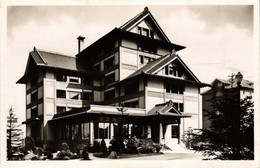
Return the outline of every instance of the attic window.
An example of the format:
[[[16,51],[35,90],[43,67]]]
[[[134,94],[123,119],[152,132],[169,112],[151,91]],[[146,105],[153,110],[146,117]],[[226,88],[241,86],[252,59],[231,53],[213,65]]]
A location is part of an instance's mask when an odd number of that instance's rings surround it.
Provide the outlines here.
[[[172,75],[176,77],[182,77],[183,75],[182,71],[178,68],[173,66],[171,63],[170,65],[166,66],[165,69],[165,75]]]
[[[139,34],[147,37],[154,38],[154,31],[146,28],[141,27],[137,27],[138,31],[138,35]]]

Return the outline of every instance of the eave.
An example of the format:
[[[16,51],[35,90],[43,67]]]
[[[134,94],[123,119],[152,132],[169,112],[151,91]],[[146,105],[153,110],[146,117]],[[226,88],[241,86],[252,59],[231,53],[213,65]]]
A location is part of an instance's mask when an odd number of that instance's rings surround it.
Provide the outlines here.
[[[102,73],[96,72],[95,72],[80,70],[67,69],[65,68],[54,67],[43,65],[38,65],[32,69],[22,76],[16,83],[19,84],[25,84],[27,80],[31,73],[32,72],[39,69],[50,70],[58,71],[62,71],[67,73],[71,73],[72,75],[76,73],[81,76],[83,75],[96,76],[102,76]]]
[[[177,51],[187,48],[184,46],[179,45],[172,43],[170,43],[156,39],[154,39],[144,36],[140,35],[136,33],[130,32],[116,28],[114,28],[114,29],[96,41],[79,53],[75,56],[79,57],[82,55],[84,55],[89,52],[99,47],[99,46],[107,41],[114,39],[122,38],[123,37],[133,39],[137,41],[140,41],[152,43],[159,46],[165,47],[170,49],[174,49]]]

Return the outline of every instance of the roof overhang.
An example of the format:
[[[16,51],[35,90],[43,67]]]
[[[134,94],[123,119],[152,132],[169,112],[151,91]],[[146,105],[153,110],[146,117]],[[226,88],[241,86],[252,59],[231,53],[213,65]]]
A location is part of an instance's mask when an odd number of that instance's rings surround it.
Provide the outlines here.
[[[118,28],[114,28],[113,30],[106,34],[102,37],[83,50],[75,56],[79,57],[82,55],[84,55],[92,50],[93,50],[99,47],[100,45],[101,44],[105,42],[103,41],[109,41],[113,39],[117,39],[123,37],[134,39],[141,42],[141,41],[146,42],[160,46],[164,47],[168,47],[170,49],[174,49],[177,51],[187,48],[184,46],[179,45],[172,43],[170,43],[156,39],[154,39],[144,36],[140,35],[136,33],[126,31]]]
[[[172,113],[156,114],[152,114],[146,113],[145,109],[137,108],[131,108],[125,107],[126,111],[122,113],[123,112],[118,111],[116,107],[114,106],[93,105],[92,105],[88,107],[66,112],[59,114],[54,115],[54,116],[50,122],[58,121],[75,118],[79,118],[81,119],[85,117],[93,116],[108,116],[123,117],[121,116],[128,117],[137,117],[145,119],[145,118],[149,119],[154,118],[159,118],[161,119],[165,117],[171,119],[169,118],[174,119],[191,117],[191,115],[187,114],[176,114]]]
[[[70,75],[75,76],[75,73],[80,76],[86,75],[91,76],[102,76],[102,74],[97,72],[88,71],[76,70],[63,68],[47,66],[45,65],[38,65],[32,69],[22,76],[16,83],[21,84],[25,84],[28,78],[30,78],[30,73],[36,70],[42,69],[45,70],[51,70],[55,71],[59,72],[57,71],[62,71],[64,74],[64,72],[68,74],[72,74]]]

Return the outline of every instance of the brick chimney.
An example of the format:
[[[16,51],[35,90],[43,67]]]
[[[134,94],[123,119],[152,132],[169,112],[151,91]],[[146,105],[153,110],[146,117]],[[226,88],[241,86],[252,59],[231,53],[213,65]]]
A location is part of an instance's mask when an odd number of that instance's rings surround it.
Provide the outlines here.
[[[78,53],[80,53],[84,48],[84,41],[85,37],[80,36],[76,39],[78,39]]]

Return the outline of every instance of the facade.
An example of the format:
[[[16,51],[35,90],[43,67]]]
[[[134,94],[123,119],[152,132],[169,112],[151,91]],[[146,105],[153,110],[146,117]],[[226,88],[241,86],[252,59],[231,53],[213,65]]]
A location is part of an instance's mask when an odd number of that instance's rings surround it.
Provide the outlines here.
[[[82,48],[84,41],[84,37],[78,37],[79,52],[73,57],[35,49],[31,53],[30,51],[25,74],[17,83],[26,84],[26,121],[22,122],[26,125],[26,136],[32,136],[37,144],[52,148],[63,142],[73,145],[90,141],[91,145],[95,140],[105,139],[106,142],[113,137],[129,138],[135,136],[139,138],[151,138],[154,142],[169,143],[180,143],[181,136],[188,127],[202,128],[202,100],[200,96],[200,88],[208,85],[200,81],[176,53],[186,47],[171,43],[154,18],[147,7],[143,11],[120,27],[114,29],[86,48]]]
[[[215,79],[212,83],[212,88],[206,92],[202,93],[203,107],[203,129],[205,129],[209,128],[210,124],[210,122],[207,117],[207,113],[210,112],[214,111],[212,107],[211,108],[211,104],[210,100],[214,98],[225,100],[225,97],[230,96],[235,99],[239,100],[244,98],[248,96],[250,96],[254,97],[254,83],[250,81],[246,80],[243,80],[242,74],[239,71],[238,73],[235,78],[236,79],[229,80],[231,81],[220,79]],[[242,77],[239,81],[238,76]]]

